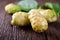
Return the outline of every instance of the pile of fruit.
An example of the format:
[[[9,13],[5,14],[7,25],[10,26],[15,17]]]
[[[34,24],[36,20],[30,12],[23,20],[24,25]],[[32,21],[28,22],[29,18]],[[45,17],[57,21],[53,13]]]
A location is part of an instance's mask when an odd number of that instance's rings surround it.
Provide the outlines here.
[[[60,15],[60,7],[59,9],[60,6],[58,4],[54,3],[46,3],[43,5],[45,8],[46,9],[41,8],[35,0],[22,0],[20,1],[16,4],[11,3],[5,6],[5,11],[9,14],[13,14],[12,17],[11,24],[17,26],[24,26],[30,24],[31,24],[32,28],[35,32],[39,32],[37,33],[43,32],[48,29],[48,23],[57,21],[57,17],[59,17]]]

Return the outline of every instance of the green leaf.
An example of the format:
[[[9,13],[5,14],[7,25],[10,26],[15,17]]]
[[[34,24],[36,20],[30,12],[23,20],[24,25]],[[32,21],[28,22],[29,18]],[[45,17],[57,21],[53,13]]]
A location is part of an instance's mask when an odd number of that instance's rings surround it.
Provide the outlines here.
[[[59,15],[60,17],[59,13],[60,15],[60,6],[58,4],[54,3],[53,4],[53,9],[56,13],[57,17]]]
[[[60,9],[58,4],[53,4],[53,8],[57,13]]]
[[[51,9],[55,11],[57,16],[60,16],[60,6],[56,3],[45,3],[44,6],[49,9]]]
[[[53,9],[52,3],[45,3],[44,6],[46,8]]]
[[[24,0],[19,2],[18,1],[18,5],[22,8],[20,9],[26,12],[27,12],[32,9],[36,9],[40,7],[39,6],[37,2],[36,1],[26,0],[27,1]]]

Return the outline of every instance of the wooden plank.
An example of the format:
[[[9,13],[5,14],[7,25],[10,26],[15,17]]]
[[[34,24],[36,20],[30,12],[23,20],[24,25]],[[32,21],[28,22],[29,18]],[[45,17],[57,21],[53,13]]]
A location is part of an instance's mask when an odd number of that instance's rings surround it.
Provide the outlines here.
[[[5,5],[9,3],[14,3],[20,1],[18,0],[1,0],[0,3],[0,40],[60,40],[60,18],[58,18],[57,22],[51,23],[50,22],[49,27],[47,31],[42,33],[37,33],[33,31],[30,25],[29,25],[25,28],[24,28],[13,26],[10,24],[11,18],[12,15],[7,14],[4,9]],[[55,2],[60,4],[60,0],[37,0],[40,5],[41,5],[42,7],[43,3],[48,2]]]

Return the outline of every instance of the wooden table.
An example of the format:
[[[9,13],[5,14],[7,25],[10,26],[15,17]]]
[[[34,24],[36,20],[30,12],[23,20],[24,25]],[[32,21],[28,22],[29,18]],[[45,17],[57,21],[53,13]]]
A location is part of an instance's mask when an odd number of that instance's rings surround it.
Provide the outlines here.
[[[17,26],[16,28],[16,26],[12,26],[10,23],[11,19],[11,15],[7,14],[4,9],[5,5],[9,3],[15,3],[19,1],[20,0],[0,0],[0,40],[60,40],[60,18],[58,18],[58,20],[56,22],[52,23],[49,24],[49,27],[47,31],[42,33],[37,33],[32,30],[31,26],[28,25],[27,27],[23,28]],[[59,3],[60,5],[60,0],[37,0],[40,6],[41,4],[41,6],[46,2],[52,2]]]

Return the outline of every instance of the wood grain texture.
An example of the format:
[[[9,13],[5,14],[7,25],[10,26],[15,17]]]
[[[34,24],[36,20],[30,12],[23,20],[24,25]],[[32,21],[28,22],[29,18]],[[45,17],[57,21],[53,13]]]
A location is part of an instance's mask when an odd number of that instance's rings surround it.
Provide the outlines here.
[[[16,3],[20,0],[0,0],[0,40],[60,40],[60,18],[58,18],[57,22],[51,23],[50,22],[48,30],[42,33],[37,33],[33,31],[30,25],[26,26],[28,27],[22,28],[17,26],[16,28],[16,26],[12,26],[10,23],[11,19],[11,15],[7,14],[4,9],[5,5],[9,3]],[[59,3],[60,5],[60,0],[37,0],[37,1],[41,6],[46,2],[52,2]]]

